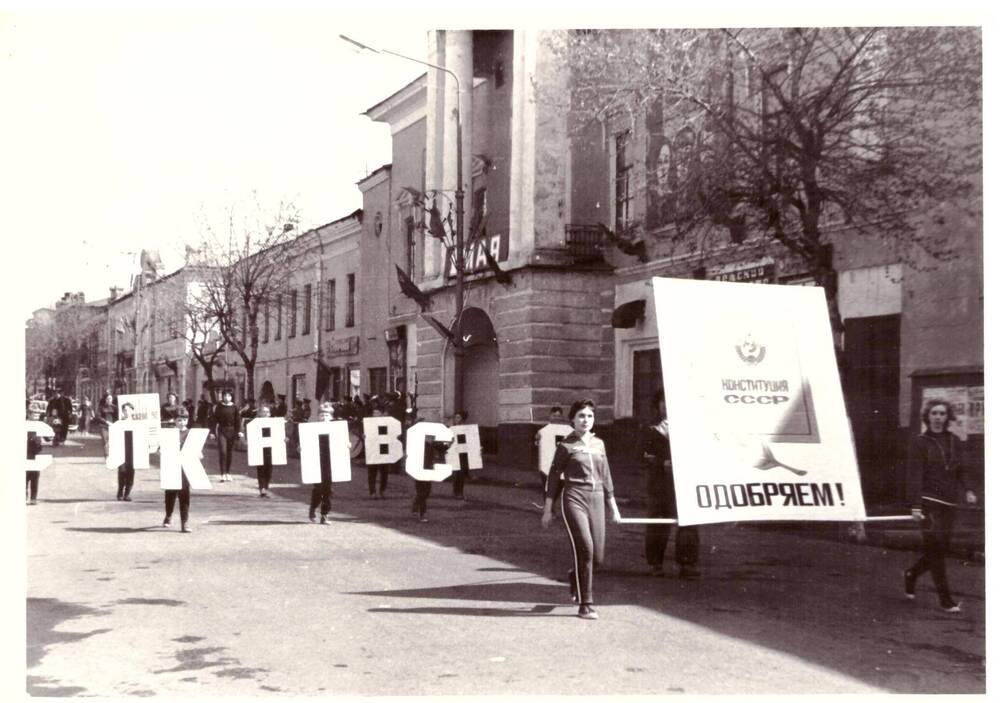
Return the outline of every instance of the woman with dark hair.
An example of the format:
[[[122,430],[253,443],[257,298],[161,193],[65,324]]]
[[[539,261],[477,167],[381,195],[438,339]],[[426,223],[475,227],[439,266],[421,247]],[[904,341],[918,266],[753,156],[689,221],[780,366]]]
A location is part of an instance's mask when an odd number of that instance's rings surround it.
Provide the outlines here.
[[[220,481],[226,482],[233,480],[230,471],[234,446],[238,438],[242,437],[241,426],[242,421],[237,408],[233,402],[233,392],[229,389],[223,389],[222,394],[222,402],[216,406],[211,423],[217,439],[219,456]]]
[[[558,446],[551,466],[542,518],[542,526],[547,528],[552,520],[552,505],[562,485],[561,507],[574,558],[574,568],[569,572],[571,589],[574,601],[579,601],[578,617],[591,620],[598,619],[593,607],[593,570],[603,562],[605,541],[605,508],[611,512],[613,522],[620,523],[621,517],[615,499],[612,479],[603,442],[592,433],[594,422],[594,403],[590,400],[579,400],[570,407],[570,418],[574,429]]]
[[[962,497],[969,503],[976,503],[976,494],[966,486],[961,451],[961,441],[947,428],[956,418],[952,404],[942,399],[931,399],[924,406],[921,417],[926,430],[912,440],[908,460],[908,490],[913,517],[921,521],[923,555],[904,573],[904,594],[909,599],[915,599],[916,579],[926,571],[930,571],[937,591],[940,607],[947,612],[960,612],[962,606],[952,599],[947,579],[945,560],[949,549],[956,505]]]
[[[654,400],[657,423],[645,429],[643,456],[646,462],[649,518],[677,518],[676,496],[673,478],[669,428],[663,391],[659,391]],[[675,540],[675,561],[680,566],[679,577],[683,579],[693,579],[699,576],[697,568],[699,545],[699,535],[696,526],[678,527]],[[647,524],[644,543],[645,556],[653,576],[664,576],[663,563],[671,529],[670,524]]]

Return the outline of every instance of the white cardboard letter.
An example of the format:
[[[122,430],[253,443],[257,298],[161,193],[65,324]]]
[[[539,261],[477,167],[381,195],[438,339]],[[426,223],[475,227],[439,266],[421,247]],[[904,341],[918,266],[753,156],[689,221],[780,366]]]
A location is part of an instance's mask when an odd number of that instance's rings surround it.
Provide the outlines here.
[[[50,438],[54,437],[54,432],[50,425],[40,421],[35,420],[31,421],[26,421],[25,431],[28,433],[34,432],[37,437],[46,437]],[[51,465],[53,459],[52,455],[39,453],[34,459],[26,461],[26,471],[40,471]]]
[[[427,437],[431,437],[436,441],[449,441],[453,439],[451,429],[440,423],[426,422],[419,422],[409,428],[406,434],[406,473],[418,480],[427,481],[442,481],[452,474],[452,467],[446,463],[435,463],[433,469],[424,469],[424,444]]]
[[[149,426],[147,422],[139,420],[120,420],[111,424],[109,428],[109,453],[106,464],[107,468],[115,469],[125,462],[125,432],[130,430],[132,439],[133,469],[150,469],[149,456]]]
[[[320,444],[320,436],[329,436],[331,476],[332,482],[349,482],[351,478],[350,451],[350,441],[347,421],[324,422],[320,421],[302,423],[298,425],[301,450],[301,481],[307,484],[316,484],[321,482]]]
[[[446,454],[446,461],[456,471],[461,468],[460,456],[466,455],[469,470],[483,468],[479,429],[477,423],[467,425],[457,425],[450,428],[455,438],[455,442],[449,448]]]
[[[389,416],[363,418],[366,461],[367,465],[389,464],[394,463],[404,456],[404,448],[398,436],[402,433],[401,423],[396,418]]]
[[[287,465],[287,454],[285,440],[285,419],[278,417],[265,418],[261,417],[252,419],[246,426],[246,431],[248,447],[248,466],[261,466],[264,462],[263,451],[266,447],[271,449],[272,465]],[[263,430],[266,428],[270,430],[269,437],[264,437]]]
[[[548,476],[558,443],[563,438],[569,435],[572,431],[572,427],[566,424],[558,423],[548,423],[539,430],[538,457],[538,470],[542,473]]]
[[[182,486],[182,473],[187,475],[191,487],[195,489],[211,489],[211,483],[201,462],[203,445],[209,434],[208,428],[194,428],[188,431],[183,446],[180,446],[180,431],[175,428],[160,428],[160,484],[162,490],[180,490]]]

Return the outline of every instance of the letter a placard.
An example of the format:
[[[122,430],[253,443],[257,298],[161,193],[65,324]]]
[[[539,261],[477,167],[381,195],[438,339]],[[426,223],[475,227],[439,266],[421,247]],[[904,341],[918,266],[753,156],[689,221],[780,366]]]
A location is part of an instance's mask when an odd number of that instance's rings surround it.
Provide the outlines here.
[[[822,288],[664,278],[652,279],[666,404],[670,421],[670,436],[679,525],[752,520],[861,520],[865,515],[857,464],[836,362],[826,299]],[[811,484],[842,484],[843,495],[832,501],[770,500],[763,489],[758,500],[757,485],[788,484],[805,495]]]

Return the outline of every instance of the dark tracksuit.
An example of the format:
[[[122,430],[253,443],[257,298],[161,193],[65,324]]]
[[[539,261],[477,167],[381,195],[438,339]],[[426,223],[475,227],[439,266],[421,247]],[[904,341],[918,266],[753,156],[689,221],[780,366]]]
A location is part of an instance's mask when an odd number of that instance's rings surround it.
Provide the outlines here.
[[[593,570],[603,562],[605,542],[605,505],[609,507],[614,497],[613,485],[603,441],[593,435],[585,442],[575,430],[558,445],[549,474],[546,497],[555,499],[561,483],[562,487],[561,503],[563,518],[574,554],[574,568],[571,574],[581,605],[593,605]]]
[[[179,498],[180,513],[182,528],[188,521],[190,498],[190,484],[186,475],[182,471],[182,487],[179,489],[169,489],[165,490],[165,521],[169,521],[172,516],[175,504]],[[180,443],[182,447],[189,430],[185,429],[180,435]]]
[[[227,405],[220,404],[216,407],[212,420],[218,444],[220,474],[228,475],[230,471],[234,446],[241,428],[241,419],[238,409],[235,404]]]
[[[655,426],[645,428],[643,451],[646,462],[646,480],[649,518],[677,518],[676,496],[672,472],[664,463],[671,460],[670,436],[664,434]],[[671,529],[670,524],[650,524],[646,526],[644,545],[646,562],[652,567],[662,567]],[[683,566],[693,566],[698,562],[699,536],[696,526],[678,527],[675,543],[675,562]]]
[[[263,492],[269,489],[272,476],[273,465],[272,458],[272,449],[268,447],[263,449],[263,464],[257,467],[257,479],[259,492]]]
[[[40,471],[36,470],[28,470],[26,473],[26,489],[29,501],[36,501],[38,490],[39,485]],[[27,460],[34,460],[41,451],[42,447],[41,440],[33,433],[29,433],[27,440]]]
[[[434,481],[414,480],[416,494],[412,506],[412,512],[417,513],[422,519],[427,511],[427,504]],[[437,443],[427,440],[424,445],[424,461],[423,468],[432,469],[434,464],[443,461],[449,443]],[[440,445],[435,448],[435,444]]]
[[[949,550],[956,505],[960,496],[967,489],[960,440],[949,431],[934,435],[929,430],[912,439],[908,459],[908,496],[912,507],[921,509],[924,516],[922,525],[923,556],[909,569],[908,578],[914,580],[929,569],[942,606],[949,606],[953,603],[947,578],[945,559]]]
[[[124,444],[125,456],[125,462],[118,467],[118,484],[117,499],[122,500],[129,498],[134,482],[135,472],[132,439],[132,431],[125,431],[125,440]]]
[[[321,482],[313,485],[311,496],[309,514],[310,519],[314,519],[317,507],[320,509],[321,514],[324,518],[331,510],[332,476],[330,440],[330,435],[320,435],[319,440],[320,444],[319,459],[320,457]]]
[[[378,484],[378,495],[384,496],[387,486],[388,477],[390,470],[395,464],[372,464],[367,467],[368,471],[368,482],[369,494],[374,497],[376,494],[376,484]]]

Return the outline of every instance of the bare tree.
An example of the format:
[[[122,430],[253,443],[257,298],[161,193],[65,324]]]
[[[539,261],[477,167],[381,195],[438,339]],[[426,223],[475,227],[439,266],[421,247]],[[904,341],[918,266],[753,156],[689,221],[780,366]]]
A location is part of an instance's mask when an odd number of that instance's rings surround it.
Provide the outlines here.
[[[260,336],[259,322],[267,305],[279,305],[307,245],[296,235],[300,212],[294,204],[282,202],[266,210],[254,196],[252,202],[231,206],[221,226],[212,224],[206,217],[199,247],[189,258],[200,267],[200,285],[191,300],[191,317],[202,320],[203,330],[217,331],[223,342],[238,355],[246,371],[244,396],[252,402],[255,396],[255,374]]]
[[[621,244],[640,238],[701,251],[726,239],[783,248],[803,261],[818,284],[825,288],[835,332],[843,330],[836,302],[836,279],[830,247],[835,231],[874,236],[913,266],[955,257],[943,228],[926,227],[927,220],[941,216],[938,206],[959,207],[975,219],[981,216],[982,129],[981,124],[981,32],[975,28],[917,27],[913,28],[845,28],[662,30],[586,30],[561,34],[551,44],[556,57],[571,68],[571,130],[578,135],[597,124],[638,127],[646,134],[644,168],[632,183],[645,205],[645,221],[613,234]]]

